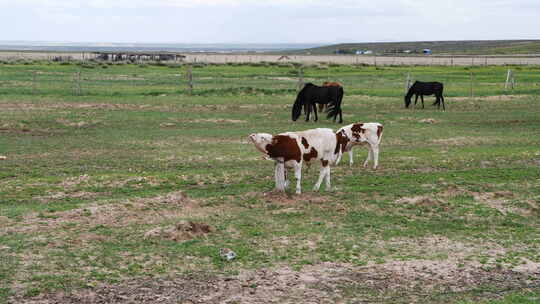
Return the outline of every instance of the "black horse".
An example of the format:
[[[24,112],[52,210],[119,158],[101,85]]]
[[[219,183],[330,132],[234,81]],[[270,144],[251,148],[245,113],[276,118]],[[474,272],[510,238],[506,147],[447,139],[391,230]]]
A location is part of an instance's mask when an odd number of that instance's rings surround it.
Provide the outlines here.
[[[445,110],[445,107],[443,95],[443,84],[439,82],[425,82],[415,81],[413,85],[409,89],[405,97],[405,107],[408,108],[411,103],[411,99],[412,95],[415,95],[415,106],[420,95],[422,103],[422,108],[424,108],[424,102],[423,95],[435,95],[436,100],[432,105],[437,105],[439,109],[442,102],[443,110]]]
[[[298,94],[292,109],[292,120],[296,121],[301,114],[303,107],[306,114],[306,122],[309,121],[311,110],[313,110],[315,117],[314,121],[318,120],[316,104],[323,104],[327,105],[327,118],[333,117],[335,123],[338,113],[340,117],[339,123],[343,123],[341,105],[344,92],[342,87],[333,86],[321,87],[308,82]]]

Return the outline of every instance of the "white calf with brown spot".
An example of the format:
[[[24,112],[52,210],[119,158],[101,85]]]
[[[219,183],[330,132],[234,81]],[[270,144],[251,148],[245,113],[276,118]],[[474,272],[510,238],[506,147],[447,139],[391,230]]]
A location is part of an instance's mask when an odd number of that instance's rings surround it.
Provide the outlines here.
[[[335,151],[337,143],[337,138],[333,130],[326,128],[319,128],[310,130],[295,132],[287,132],[276,135],[272,135],[267,133],[254,133],[248,136],[258,150],[265,154],[266,157],[275,161],[275,172],[276,188],[283,192],[288,185],[288,181],[286,173],[286,168],[293,168],[297,180],[296,191],[297,194],[301,193],[301,169],[304,162],[308,163],[314,160],[321,160],[321,167],[318,180],[314,187],[315,191],[319,190],[321,184],[324,178],[326,182],[326,189],[330,190],[330,164],[334,163],[336,155]]]
[[[368,144],[368,156],[363,165],[366,168],[370,160],[374,160],[373,169],[377,169],[378,165],[379,150],[379,146],[381,142],[383,131],[383,126],[379,123],[371,122],[373,123],[354,123],[340,128],[336,133],[338,142],[338,146],[335,151],[339,150],[336,162],[338,164],[344,152],[349,152],[349,165],[352,166],[353,162],[353,147],[357,145]]]

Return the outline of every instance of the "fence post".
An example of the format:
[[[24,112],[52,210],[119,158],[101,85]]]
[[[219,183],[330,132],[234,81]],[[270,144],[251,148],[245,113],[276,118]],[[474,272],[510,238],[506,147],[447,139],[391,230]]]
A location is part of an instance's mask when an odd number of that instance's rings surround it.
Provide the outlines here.
[[[471,70],[470,75],[470,98],[473,98],[474,97],[473,92],[473,73]]]
[[[77,96],[80,96],[81,94],[81,72],[79,69],[73,76],[73,94]]]
[[[36,71],[32,71],[32,94],[35,95],[36,95],[37,91],[37,73]]]
[[[508,86],[510,83],[512,91],[514,89],[515,81],[513,73],[511,69],[508,69],[507,74],[506,82],[505,83],[505,90],[509,89],[508,88]]]
[[[302,89],[304,84],[303,68],[304,67],[300,66],[298,72],[299,79],[298,80],[298,90],[300,90]]]
[[[405,85],[405,92],[409,92],[408,91],[410,87],[410,83],[411,81],[410,76],[410,72],[408,72],[407,75]]]
[[[192,95],[193,91],[193,81],[192,68],[192,64],[188,65],[187,75],[188,85],[188,89],[189,95]]]

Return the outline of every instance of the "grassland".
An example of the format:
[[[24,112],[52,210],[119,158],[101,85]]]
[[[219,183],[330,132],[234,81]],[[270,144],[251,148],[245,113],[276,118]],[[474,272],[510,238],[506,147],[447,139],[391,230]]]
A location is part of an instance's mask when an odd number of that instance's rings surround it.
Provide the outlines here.
[[[540,40],[484,40],[476,41],[428,41],[406,42],[353,43],[332,45],[297,51],[292,53],[304,53],[308,52],[312,54],[333,54],[336,50],[340,50],[354,54],[358,50],[370,50],[377,54],[394,53],[397,51],[402,52],[406,50],[415,51],[421,54],[423,49],[431,49],[434,54],[463,55],[507,55],[540,54]]]
[[[317,164],[303,173],[303,195],[273,193],[273,167],[247,141],[247,135],[257,131],[273,133],[317,127],[339,127],[325,119],[317,123],[290,122],[290,108],[296,91],[298,67],[290,65],[199,65],[193,69],[194,92],[187,94],[184,66],[125,65],[32,63],[0,64],[0,157],[0,213],[0,303],[130,303],[245,303],[262,302],[297,303],[309,301],[323,303],[539,303],[540,289],[540,144],[539,67],[513,67],[518,85],[512,92],[503,90],[507,67],[381,67],[320,65],[303,68],[304,81],[338,80],[345,84],[344,122],[377,121],[386,125],[378,171],[359,167],[368,152],[358,148],[353,168],[343,164],[332,169],[333,191],[310,192],[317,177]],[[405,74],[420,80],[438,79],[444,82],[448,110],[402,108]],[[221,258],[219,251],[228,247],[238,255],[231,262]],[[475,77],[471,99],[470,73]]]

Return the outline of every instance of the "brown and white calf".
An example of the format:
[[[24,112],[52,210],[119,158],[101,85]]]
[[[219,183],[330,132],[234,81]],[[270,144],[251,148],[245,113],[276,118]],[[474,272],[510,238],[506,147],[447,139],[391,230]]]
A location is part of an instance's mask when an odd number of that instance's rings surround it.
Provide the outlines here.
[[[276,188],[283,192],[289,183],[286,173],[286,168],[293,168],[296,180],[296,194],[301,194],[301,169],[304,162],[309,163],[317,160],[321,160],[321,167],[318,180],[313,189],[318,191],[324,178],[325,179],[327,191],[331,188],[330,181],[330,164],[333,164],[336,158],[337,137],[333,130],[326,128],[318,128],[304,131],[294,132],[287,132],[276,135],[272,135],[267,133],[253,133],[249,137],[257,149],[266,155],[266,157],[275,161],[275,174]]]
[[[339,129],[336,133],[338,144],[335,151],[339,151],[336,162],[338,164],[344,152],[349,152],[349,165],[352,166],[353,162],[353,147],[357,145],[368,144],[368,156],[363,165],[365,167],[367,167],[369,161],[373,159],[373,169],[376,169],[378,166],[379,146],[381,142],[383,131],[383,126],[379,123],[353,123]]]

